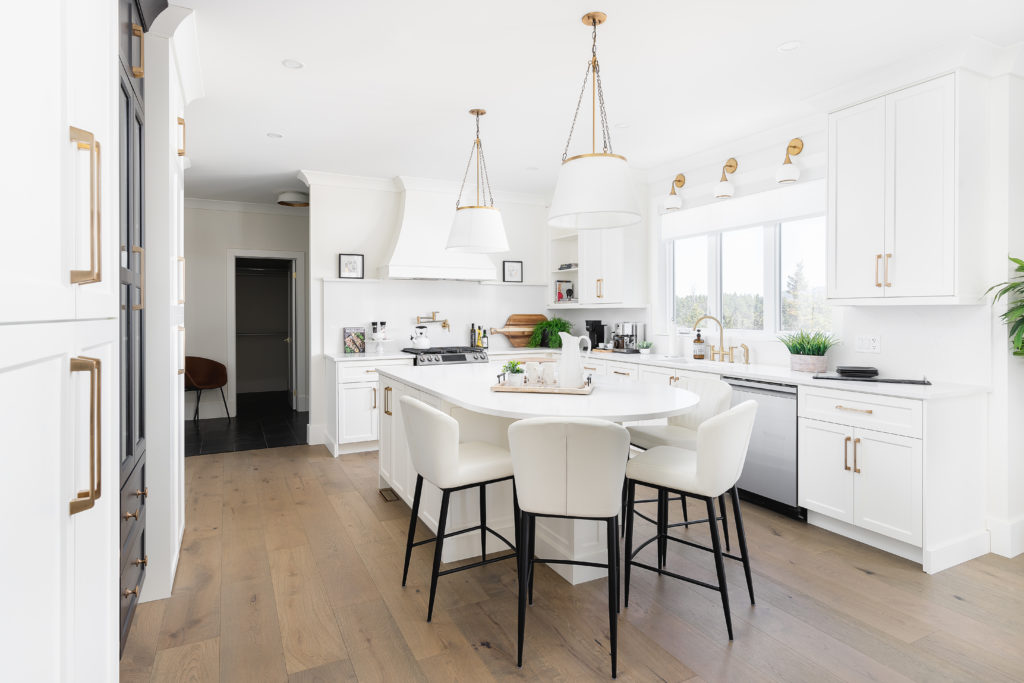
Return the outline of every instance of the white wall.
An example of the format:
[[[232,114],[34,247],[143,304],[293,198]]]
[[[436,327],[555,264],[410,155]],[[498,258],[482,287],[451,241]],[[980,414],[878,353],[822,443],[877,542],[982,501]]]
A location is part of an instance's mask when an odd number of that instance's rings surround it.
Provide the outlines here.
[[[234,267],[227,257],[230,250],[273,251],[307,253],[309,216],[301,209],[288,210],[278,206],[187,200],[185,214],[186,294],[185,318],[187,354],[209,358],[228,364],[228,301],[229,281],[234,282]],[[201,404],[200,418],[223,417],[224,411],[219,395],[210,396],[208,391]],[[304,372],[300,372],[298,393],[300,409],[305,409],[306,378]],[[233,368],[229,366],[229,409],[235,413]],[[306,288],[300,285],[297,289],[298,306],[308,313]],[[195,405],[195,392],[186,392],[186,417],[191,418]],[[299,349],[300,357],[304,359],[307,351]]]

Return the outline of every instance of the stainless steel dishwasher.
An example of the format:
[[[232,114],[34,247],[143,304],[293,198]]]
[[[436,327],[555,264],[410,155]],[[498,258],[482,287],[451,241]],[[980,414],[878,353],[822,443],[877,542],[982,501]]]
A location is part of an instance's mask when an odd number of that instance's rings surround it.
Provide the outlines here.
[[[798,506],[797,481],[797,386],[724,376],[723,380],[733,387],[733,405],[749,400],[757,401],[758,409],[743,472],[737,485],[745,498],[799,518],[805,518],[806,512]]]

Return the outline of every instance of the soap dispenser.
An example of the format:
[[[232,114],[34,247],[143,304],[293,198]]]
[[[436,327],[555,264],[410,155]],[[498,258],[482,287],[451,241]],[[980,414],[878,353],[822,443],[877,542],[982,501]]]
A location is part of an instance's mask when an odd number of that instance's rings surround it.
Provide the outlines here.
[[[701,336],[700,329],[696,329],[696,336],[692,344],[692,357],[696,360],[703,360],[705,357],[705,342]]]

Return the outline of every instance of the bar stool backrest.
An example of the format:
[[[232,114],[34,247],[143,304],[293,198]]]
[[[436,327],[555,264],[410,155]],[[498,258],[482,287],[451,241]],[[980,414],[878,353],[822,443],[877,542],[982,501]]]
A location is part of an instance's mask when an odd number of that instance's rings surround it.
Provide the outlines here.
[[[621,506],[621,495],[629,446],[629,433],[624,427],[608,421],[584,418],[533,418],[519,421],[510,426],[508,434],[517,491],[521,510],[535,514],[580,517],[608,518],[618,514]]]
[[[402,419],[412,463],[416,472],[426,480],[441,488],[446,488],[446,484],[457,472],[459,453],[459,423],[447,414],[407,395],[399,398]]]
[[[757,403],[752,400],[748,400],[719,415],[709,418],[701,424],[697,431],[697,470],[696,474],[699,490],[692,492],[702,495],[716,497],[732,488],[738,480],[742,472],[756,415]]]
[[[668,418],[668,424],[695,430],[706,420],[712,417],[723,413],[730,408],[732,397],[732,387],[724,381],[716,379],[705,379],[681,378],[673,386],[696,393],[700,398],[700,402],[691,410],[684,414]]]

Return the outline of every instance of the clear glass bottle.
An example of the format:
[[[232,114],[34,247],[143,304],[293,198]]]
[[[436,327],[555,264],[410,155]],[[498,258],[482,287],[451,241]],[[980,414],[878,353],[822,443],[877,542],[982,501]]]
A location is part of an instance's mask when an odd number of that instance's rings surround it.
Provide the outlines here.
[[[696,360],[703,360],[705,357],[705,341],[701,338],[700,329],[696,329],[696,336],[692,344],[692,357]]]

